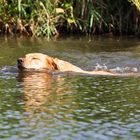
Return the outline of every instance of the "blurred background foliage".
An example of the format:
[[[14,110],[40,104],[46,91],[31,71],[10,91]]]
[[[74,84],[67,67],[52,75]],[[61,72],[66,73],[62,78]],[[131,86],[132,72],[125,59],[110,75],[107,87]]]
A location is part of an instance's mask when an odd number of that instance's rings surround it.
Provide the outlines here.
[[[112,0],[0,0],[0,33],[4,35],[15,35],[38,36],[45,36],[49,38],[56,37],[61,34],[86,34],[91,35],[95,34],[124,35],[131,35],[140,36],[140,4],[139,0],[116,0],[118,1]]]

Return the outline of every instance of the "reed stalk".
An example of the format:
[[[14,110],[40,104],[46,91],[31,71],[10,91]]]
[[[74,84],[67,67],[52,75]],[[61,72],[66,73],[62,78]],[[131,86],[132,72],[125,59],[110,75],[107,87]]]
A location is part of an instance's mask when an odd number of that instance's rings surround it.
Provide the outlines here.
[[[49,39],[54,36],[58,36],[58,34],[62,32],[68,34],[68,33],[91,34],[89,35],[98,34],[102,34],[123,35],[135,35],[140,36],[140,0],[116,0],[118,1],[110,0],[69,0],[25,0],[27,1],[19,0],[0,0],[0,34],[14,35],[14,34],[30,36],[45,36]]]
[[[140,11],[140,1],[138,0],[128,0],[131,2],[136,6],[139,11]]]

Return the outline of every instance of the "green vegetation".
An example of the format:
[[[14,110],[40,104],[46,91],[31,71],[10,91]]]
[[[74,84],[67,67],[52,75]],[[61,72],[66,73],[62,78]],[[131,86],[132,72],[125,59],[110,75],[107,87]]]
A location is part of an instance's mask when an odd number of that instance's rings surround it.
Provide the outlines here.
[[[39,36],[46,36],[49,38],[53,36],[57,36],[61,33],[72,33],[95,34],[105,34],[107,33],[115,35],[135,35],[140,36],[140,4],[139,0],[98,0],[25,0],[27,1],[21,0],[0,0],[0,33],[8,35],[16,35]]]

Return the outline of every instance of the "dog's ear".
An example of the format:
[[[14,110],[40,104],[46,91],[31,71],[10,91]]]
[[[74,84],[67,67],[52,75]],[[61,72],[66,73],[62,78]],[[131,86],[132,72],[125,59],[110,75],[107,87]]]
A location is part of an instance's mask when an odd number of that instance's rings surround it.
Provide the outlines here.
[[[59,69],[57,65],[54,61],[53,58],[49,57],[47,57],[46,60],[47,64],[47,68],[53,70],[58,70]]]

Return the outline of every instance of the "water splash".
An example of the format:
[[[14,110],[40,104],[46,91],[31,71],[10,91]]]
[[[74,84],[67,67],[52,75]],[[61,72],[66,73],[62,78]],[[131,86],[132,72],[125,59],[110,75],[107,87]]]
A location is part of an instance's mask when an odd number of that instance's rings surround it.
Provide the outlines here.
[[[98,63],[96,63],[95,70],[97,71],[101,70],[106,71],[108,71],[108,66],[107,68],[106,64],[101,65]]]
[[[112,72],[125,73],[137,73],[138,72],[138,68],[134,67],[117,67],[109,70]]]
[[[109,67],[105,64],[101,65],[102,64],[96,63],[95,70],[96,71],[106,71],[118,73],[137,73],[138,72],[138,68],[134,67],[120,67],[110,68],[112,69],[108,68]]]
[[[9,74],[14,74],[18,72],[18,71],[17,67],[13,66],[5,66],[0,69],[0,73]]]

